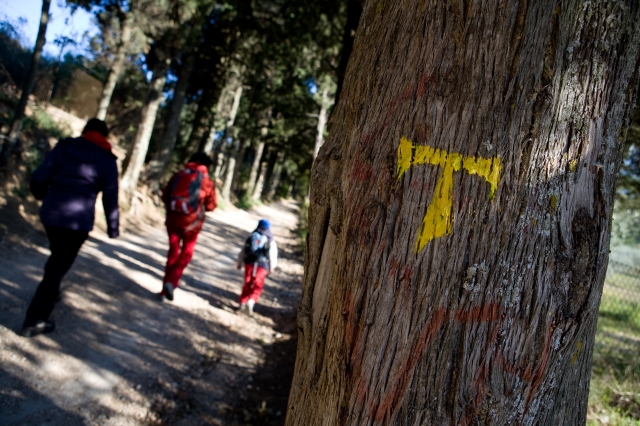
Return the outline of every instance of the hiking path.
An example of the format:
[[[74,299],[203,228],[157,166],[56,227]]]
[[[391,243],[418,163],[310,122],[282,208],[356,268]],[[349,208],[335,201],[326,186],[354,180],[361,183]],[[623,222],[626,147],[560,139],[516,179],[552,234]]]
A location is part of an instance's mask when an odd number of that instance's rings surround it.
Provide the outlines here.
[[[41,229],[23,224],[33,238],[21,244],[8,243],[0,238],[0,425],[206,425],[283,424],[296,347],[295,311],[299,302],[303,269],[296,234],[298,205],[291,201],[283,201],[246,212],[232,208],[209,213],[193,257],[172,303],[158,298],[168,243],[164,227],[142,225],[133,233],[129,232],[116,239],[108,239],[103,232],[94,229],[62,284],[62,297],[52,316],[58,327],[53,333],[29,339],[17,335],[27,306],[41,278],[48,251],[46,237]],[[235,258],[245,238],[263,216],[271,220],[280,255],[278,269],[267,278],[264,291],[252,317],[237,313],[237,300],[242,284],[242,272],[235,269]]]

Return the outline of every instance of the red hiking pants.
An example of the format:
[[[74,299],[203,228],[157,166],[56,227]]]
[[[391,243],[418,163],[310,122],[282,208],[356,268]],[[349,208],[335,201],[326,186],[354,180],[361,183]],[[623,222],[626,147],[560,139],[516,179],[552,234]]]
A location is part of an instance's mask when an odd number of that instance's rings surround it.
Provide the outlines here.
[[[171,283],[177,289],[184,270],[191,260],[194,252],[199,230],[195,232],[186,232],[182,230],[167,227],[169,242],[169,248],[163,283]]]
[[[245,264],[244,284],[242,292],[240,296],[239,303],[246,303],[250,298],[256,303],[261,294],[264,286],[264,281],[267,275],[267,270],[258,266],[254,266],[254,264]],[[253,271],[255,267],[257,270],[255,276],[253,276]]]

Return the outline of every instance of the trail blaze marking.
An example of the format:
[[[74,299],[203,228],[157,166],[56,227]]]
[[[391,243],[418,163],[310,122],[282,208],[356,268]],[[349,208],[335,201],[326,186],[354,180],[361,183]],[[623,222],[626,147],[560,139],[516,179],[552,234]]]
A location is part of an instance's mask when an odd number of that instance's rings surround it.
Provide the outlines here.
[[[450,233],[452,227],[453,181],[454,173],[463,169],[469,173],[481,176],[491,185],[490,192],[490,200],[494,198],[496,190],[499,184],[501,167],[500,157],[486,158],[480,158],[453,153],[423,145],[416,145],[407,138],[402,137],[398,149],[398,162],[397,171],[399,180],[411,166],[427,164],[443,167],[437,181],[435,191],[420,228],[415,251],[420,252],[427,243],[434,239],[438,238]]]

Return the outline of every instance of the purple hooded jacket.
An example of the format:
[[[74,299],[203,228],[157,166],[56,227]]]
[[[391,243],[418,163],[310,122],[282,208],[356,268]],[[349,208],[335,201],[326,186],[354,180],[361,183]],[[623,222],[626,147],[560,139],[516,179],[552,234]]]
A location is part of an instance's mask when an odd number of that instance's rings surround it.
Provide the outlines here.
[[[82,137],[65,139],[59,142],[34,172],[31,181],[31,191],[36,199],[43,200],[40,210],[40,218],[44,225],[90,232],[93,228],[97,194],[102,191],[102,199],[107,222],[109,238],[116,238],[119,234],[118,187],[118,174],[115,156],[108,150],[97,145]]]

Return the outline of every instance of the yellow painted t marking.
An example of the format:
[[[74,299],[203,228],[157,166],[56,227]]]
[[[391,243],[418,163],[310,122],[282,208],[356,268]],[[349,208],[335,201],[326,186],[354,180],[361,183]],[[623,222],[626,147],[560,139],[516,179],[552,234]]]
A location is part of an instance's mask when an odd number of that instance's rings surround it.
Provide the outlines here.
[[[426,164],[440,166],[442,170],[437,181],[435,191],[420,228],[415,251],[419,252],[430,241],[450,233],[452,228],[453,180],[455,172],[464,169],[470,174],[478,175],[484,178],[490,185],[490,199],[493,199],[499,184],[501,167],[500,157],[486,158],[479,158],[453,153],[423,145],[415,145],[408,139],[402,136],[398,150],[398,162],[397,171],[399,180],[411,166]]]

